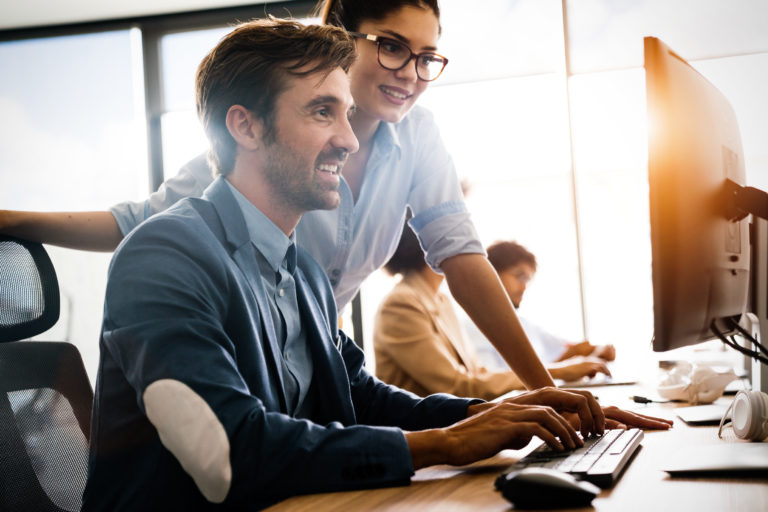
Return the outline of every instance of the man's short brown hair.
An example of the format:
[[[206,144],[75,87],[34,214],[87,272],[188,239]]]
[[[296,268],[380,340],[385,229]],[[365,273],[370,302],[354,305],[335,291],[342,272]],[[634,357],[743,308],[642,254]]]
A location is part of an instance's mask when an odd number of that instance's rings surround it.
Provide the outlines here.
[[[236,143],[226,127],[226,115],[231,105],[241,105],[256,114],[264,124],[266,137],[273,136],[275,105],[278,97],[288,86],[290,76],[304,76],[320,72],[328,74],[339,67],[347,72],[355,58],[355,45],[345,31],[332,26],[304,25],[296,21],[279,19],[270,17],[241,24],[223,38],[200,63],[196,77],[196,103],[198,115],[211,145],[209,160],[216,174],[226,175],[233,170],[236,153]]]
[[[525,263],[531,266],[535,272],[537,265],[536,259],[534,255],[521,245],[514,241],[498,241],[487,247],[487,253],[488,259],[498,273],[505,271],[521,263]]]

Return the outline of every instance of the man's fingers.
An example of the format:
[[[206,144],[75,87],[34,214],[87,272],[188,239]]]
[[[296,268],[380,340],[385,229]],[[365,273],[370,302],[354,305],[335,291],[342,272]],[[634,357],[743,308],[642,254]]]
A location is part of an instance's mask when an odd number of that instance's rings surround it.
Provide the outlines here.
[[[560,450],[569,449],[571,450],[576,448],[580,440],[574,428],[561,416],[552,409],[545,407],[533,407],[528,410],[521,413],[525,418],[527,422],[533,425],[533,432],[532,433],[542,439],[555,449]],[[554,438],[560,439],[558,443],[547,440]]]
[[[580,395],[584,402],[584,406],[580,407],[575,411],[579,413],[581,424],[581,429],[582,435],[586,437],[591,433],[602,435],[605,429],[605,416],[603,411],[598,402],[590,392],[582,390],[570,390],[571,393]]]
[[[536,423],[532,423],[530,427],[532,434],[537,436],[549,446],[553,449],[557,451],[564,451],[565,447],[561,441],[551,432],[547,429]]]
[[[607,418],[606,421],[606,428],[611,429],[617,429],[626,430],[628,429],[627,425],[624,424],[618,421],[613,419]]]
[[[605,429],[605,417],[602,409],[592,394],[584,390],[564,390],[551,387],[547,387],[525,393],[509,400],[521,404],[535,404],[548,405],[558,411],[570,411],[578,414],[582,435],[586,437],[591,433],[602,434]]]
[[[509,416],[510,421],[519,423],[523,422],[534,422],[544,428],[555,436],[559,438],[564,446],[569,449],[574,449],[578,446],[582,446],[583,442],[572,425],[562,416],[549,406],[522,406],[518,405],[510,409]]]
[[[604,409],[606,417],[629,426],[650,429],[660,429],[664,430],[672,427],[673,421],[656,417],[644,415],[621,409],[612,406]]]

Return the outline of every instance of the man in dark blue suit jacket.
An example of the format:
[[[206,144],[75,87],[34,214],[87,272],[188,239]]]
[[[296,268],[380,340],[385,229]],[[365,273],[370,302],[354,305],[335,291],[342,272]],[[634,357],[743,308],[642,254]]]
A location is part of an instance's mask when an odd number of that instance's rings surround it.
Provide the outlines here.
[[[275,20],[247,23],[233,30],[201,63],[197,77],[198,110],[212,145],[211,156],[220,175],[200,199],[186,199],[143,223],[124,240],[111,263],[105,306],[84,510],[157,510],[258,509],[295,494],[406,484],[416,468],[435,463],[464,464],[526,443],[536,434],[558,449],[580,443],[572,426],[551,408],[527,405],[535,402],[579,412],[584,430],[601,431],[603,415],[591,396],[547,389],[498,405],[444,395],[421,398],[378,381],[365,370],[362,352],[339,330],[332,289],[321,267],[296,245],[294,229],[304,211],[338,205],[339,172],[348,154],[358,149],[348,118],[352,103],[346,71],[354,58],[354,45],[340,29]]]

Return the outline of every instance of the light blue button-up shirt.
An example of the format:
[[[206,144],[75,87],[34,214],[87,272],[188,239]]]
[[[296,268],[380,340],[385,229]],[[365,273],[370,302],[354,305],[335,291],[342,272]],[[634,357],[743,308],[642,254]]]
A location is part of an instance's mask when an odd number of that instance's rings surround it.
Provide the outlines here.
[[[413,217],[409,222],[417,235],[431,267],[439,272],[442,260],[458,254],[484,252],[464,203],[453,161],[445,147],[431,113],[417,105],[400,123],[381,123],[375,135],[358,200],[354,201],[350,188],[342,177],[340,188],[341,202],[336,210],[319,210],[306,213],[296,230],[298,243],[323,266],[332,284],[340,311],[354,297],[366,277],[386,263],[394,252],[400,239],[407,208],[412,209]],[[124,235],[150,215],[168,208],[184,196],[199,197],[213,179],[205,157],[201,155],[184,166],[178,175],[168,180],[145,202],[118,204],[111,209]]]
[[[295,281],[293,276],[296,266],[296,256],[295,235],[287,236],[268,218],[233,186],[226,181],[243,213],[265,289],[276,332],[282,351],[283,382],[285,395],[287,399],[288,414],[297,417],[308,417],[313,407],[308,395],[313,373],[313,365],[305,333],[301,326]]]

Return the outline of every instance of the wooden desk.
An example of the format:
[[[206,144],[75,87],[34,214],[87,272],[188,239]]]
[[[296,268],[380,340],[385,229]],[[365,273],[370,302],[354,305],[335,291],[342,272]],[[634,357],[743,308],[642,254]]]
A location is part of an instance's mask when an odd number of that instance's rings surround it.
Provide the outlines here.
[[[611,489],[604,490],[593,502],[593,508],[574,509],[623,512],[632,511],[688,511],[695,512],[768,511],[768,476],[729,478],[672,478],[660,469],[675,451],[685,446],[745,442],[735,438],[729,429],[724,440],[717,439],[717,427],[690,427],[674,415],[674,404],[637,405],[628,400],[628,396],[644,392],[636,386],[612,386],[590,389],[602,402],[651,415],[674,419],[676,424],[670,431],[647,431],[640,449],[616,485]],[[336,511],[340,510],[383,511],[510,511],[510,505],[493,487],[494,479],[512,463],[534,447],[530,446],[520,451],[507,450],[490,459],[464,467],[436,466],[417,471],[410,486],[359,491],[319,494],[292,498],[269,508],[269,512]]]

